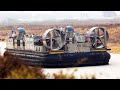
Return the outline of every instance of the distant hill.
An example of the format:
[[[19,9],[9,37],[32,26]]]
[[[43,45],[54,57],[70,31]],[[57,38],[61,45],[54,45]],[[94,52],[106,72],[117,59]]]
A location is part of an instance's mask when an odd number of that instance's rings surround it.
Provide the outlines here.
[[[21,22],[19,20],[10,18],[9,18],[2,20],[0,23],[3,24],[9,24],[7,25],[12,24],[19,24]]]
[[[99,24],[109,24],[120,23],[120,17],[118,16],[110,18],[105,18],[98,20],[100,19],[90,19],[82,20],[74,19],[70,19],[56,20],[52,20],[38,21],[21,21],[17,19],[8,18],[1,21],[0,24],[8,25],[17,24],[27,24],[42,25],[54,25],[59,24],[63,25],[61,24],[70,25],[77,24],[81,25],[85,25],[88,24],[86,25]]]

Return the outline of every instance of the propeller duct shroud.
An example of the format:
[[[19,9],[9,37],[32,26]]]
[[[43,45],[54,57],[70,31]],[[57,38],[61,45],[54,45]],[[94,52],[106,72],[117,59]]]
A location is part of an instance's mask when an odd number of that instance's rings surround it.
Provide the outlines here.
[[[97,48],[102,47],[106,47],[107,41],[108,43],[109,35],[108,33],[104,28],[94,27],[92,28],[87,32],[87,36],[90,37],[92,45],[93,46]]]
[[[66,42],[65,35],[63,32],[63,31],[56,29],[49,29],[46,31],[45,32],[42,37],[43,39],[43,45],[47,48],[53,51],[56,51],[62,48],[63,46],[63,44],[64,46]]]

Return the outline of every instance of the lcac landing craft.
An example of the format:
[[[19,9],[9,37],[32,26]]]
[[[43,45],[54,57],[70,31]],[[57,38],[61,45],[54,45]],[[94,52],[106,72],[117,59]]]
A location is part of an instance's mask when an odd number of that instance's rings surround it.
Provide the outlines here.
[[[7,42],[7,46],[5,54],[5,56],[8,54],[16,56],[20,58],[20,60],[23,60],[27,65],[34,66],[38,66],[46,68],[60,68],[75,67],[79,66],[98,65],[102,65],[109,64],[110,56],[110,54],[106,51],[111,50],[107,48],[107,44],[109,37],[108,33],[104,28],[98,27],[94,27],[89,30],[86,33],[82,34],[76,32],[72,26],[66,26],[66,28],[55,28],[47,30],[46,30],[42,36],[38,35],[27,35],[24,28],[18,28],[18,36],[13,30],[12,33],[9,37]]]

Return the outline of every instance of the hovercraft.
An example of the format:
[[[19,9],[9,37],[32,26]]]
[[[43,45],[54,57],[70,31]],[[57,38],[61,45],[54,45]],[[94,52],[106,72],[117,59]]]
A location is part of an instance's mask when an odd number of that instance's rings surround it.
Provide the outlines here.
[[[104,28],[98,27],[94,27],[89,30],[86,33],[82,34],[79,33],[75,31],[75,29],[71,26],[67,26],[67,27],[62,29],[56,28],[46,30],[42,36],[38,35],[27,35],[24,28],[20,28],[18,29],[19,33],[17,36],[13,31],[11,35],[11,36],[8,37],[6,52],[4,53],[8,53],[11,55],[18,57],[28,65],[33,66],[37,66],[47,68],[59,68],[76,67],[80,66],[99,65],[104,65],[109,64],[110,56],[110,54],[106,51],[111,50],[107,48],[107,44],[109,37],[108,33]]]

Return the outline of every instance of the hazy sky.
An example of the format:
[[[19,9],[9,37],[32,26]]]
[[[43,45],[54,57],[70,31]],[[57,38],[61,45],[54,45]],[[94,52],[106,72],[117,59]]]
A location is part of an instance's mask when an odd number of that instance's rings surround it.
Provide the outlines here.
[[[21,20],[26,21],[31,21],[38,20],[36,21],[47,20],[52,20],[67,19],[80,19],[78,20],[87,19],[99,19],[106,18],[115,17],[120,15],[120,11],[116,11],[112,12],[108,11],[104,12],[106,11],[102,12],[104,11],[0,11],[0,20],[3,20],[9,18]]]

